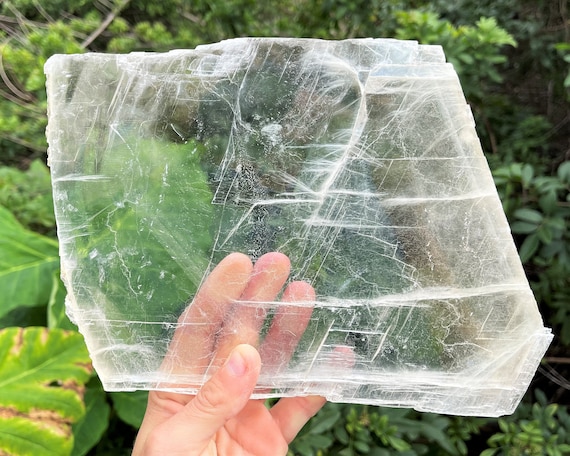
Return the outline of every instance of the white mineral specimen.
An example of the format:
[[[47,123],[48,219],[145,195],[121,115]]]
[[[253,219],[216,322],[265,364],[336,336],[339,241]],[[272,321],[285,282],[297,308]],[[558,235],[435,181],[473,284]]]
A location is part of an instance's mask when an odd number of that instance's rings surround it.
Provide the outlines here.
[[[46,65],[49,112],[48,140],[64,282],[68,288],[67,311],[82,332],[106,390],[165,389],[194,393],[211,371],[164,369],[163,361],[175,331],[200,323],[178,319],[211,269],[230,252],[247,253],[253,261],[271,250],[289,255],[293,279],[308,281],[315,288],[317,299],[285,306],[276,302],[234,302],[232,312],[254,305],[259,312],[262,344],[266,342],[273,320],[309,311],[308,327],[287,329],[299,340],[291,359],[266,359],[255,397],[319,394],[336,401],[406,407],[449,414],[498,416],[515,410],[553,336],[544,326],[521,265],[456,74],[439,47],[393,40],[368,39],[331,42],[306,39],[243,39],[163,53],[56,55]],[[186,358],[204,343],[196,339]]]

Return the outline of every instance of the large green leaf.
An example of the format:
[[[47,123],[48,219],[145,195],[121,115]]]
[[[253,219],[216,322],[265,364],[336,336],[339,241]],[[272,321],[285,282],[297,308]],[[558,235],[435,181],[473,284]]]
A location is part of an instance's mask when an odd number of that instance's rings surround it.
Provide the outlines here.
[[[121,420],[130,425],[136,428],[140,427],[146,410],[148,398],[148,391],[140,391],[128,392],[115,392],[110,394],[113,402],[114,408]]]
[[[84,384],[89,379],[92,369],[86,347],[80,334],[72,331],[34,327],[28,328],[8,328],[0,331],[0,454],[24,456],[67,455],[71,453],[73,447],[72,424],[80,419],[85,413],[83,398]]]
[[[98,381],[97,385],[93,387],[89,384],[85,394],[86,413],[83,418],[73,425],[74,445],[72,456],[82,456],[86,454],[99,442],[109,425],[110,407],[106,400],[106,395]]]
[[[0,204],[11,211],[26,228],[38,228],[43,232],[52,231],[55,226],[55,222],[50,173],[48,168],[41,159],[36,159],[30,163],[29,167],[25,172],[14,167],[6,166],[0,167]]]
[[[60,270],[53,272],[52,279],[52,287],[47,308],[47,326],[50,328],[57,328],[77,331],[77,326],[70,321],[66,313],[65,300],[67,293],[66,289],[60,277]]]
[[[56,240],[35,233],[24,228],[6,208],[0,206],[0,317],[4,315],[13,309],[24,306],[31,307],[48,304],[53,278],[53,272],[59,268],[58,244]]]

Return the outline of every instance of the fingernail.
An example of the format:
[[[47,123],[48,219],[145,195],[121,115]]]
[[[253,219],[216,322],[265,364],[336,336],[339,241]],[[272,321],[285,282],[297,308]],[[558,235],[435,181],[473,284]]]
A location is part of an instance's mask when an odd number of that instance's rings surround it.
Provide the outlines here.
[[[230,355],[230,356],[226,363],[226,367],[230,373],[234,376],[239,377],[243,376],[246,372],[247,368],[247,364],[246,361],[240,352],[235,348]]]

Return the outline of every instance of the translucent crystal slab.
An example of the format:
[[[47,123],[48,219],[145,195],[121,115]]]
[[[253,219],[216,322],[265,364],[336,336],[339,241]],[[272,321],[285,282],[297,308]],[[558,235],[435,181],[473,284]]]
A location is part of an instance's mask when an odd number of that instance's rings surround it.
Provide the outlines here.
[[[515,410],[553,336],[543,324],[516,250],[456,74],[439,47],[393,40],[369,39],[332,42],[303,39],[237,39],[166,53],[56,55],[46,65],[49,112],[48,140],[68,313],[83,334],[106,390],[164,389],[194,393],[212,371],[223,320],[241,312],[254,315],[259,337],[241,340],[259,344],[264,364],[255,397],[319,394],[330,400],[406,407],[448,414],[497,416]],[[262,301],[235,299],[229,306],[192,309],[194,295],[213,268],[231,252],[242,252],[255,262],[267,252],[281,252],[291,259],[291,279],[312,284],[317,296],[284,304],[277,298]],[[190,365],[169,366],[174,336],[213,323],[211,334],[177,347],[177,357]],[[229,282],[217,287],[220,294],[236,285]],[[233,328],[238,341],[242,328]]]

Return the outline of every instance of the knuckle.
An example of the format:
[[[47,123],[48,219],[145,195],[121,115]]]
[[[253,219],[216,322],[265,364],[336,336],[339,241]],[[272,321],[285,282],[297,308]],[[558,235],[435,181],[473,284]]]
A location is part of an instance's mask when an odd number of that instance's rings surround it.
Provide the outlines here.
[[[198,413],[201,414],[211,415],[219,413],[219,409],[223,407],[227,402],[224,388],[214,377],[212,380],[204,385],[192,402],[193,406]]]

